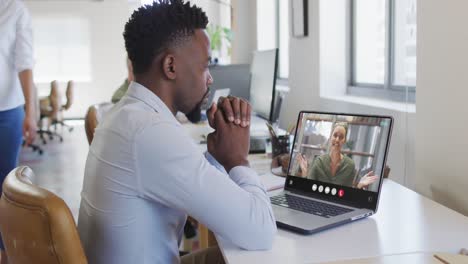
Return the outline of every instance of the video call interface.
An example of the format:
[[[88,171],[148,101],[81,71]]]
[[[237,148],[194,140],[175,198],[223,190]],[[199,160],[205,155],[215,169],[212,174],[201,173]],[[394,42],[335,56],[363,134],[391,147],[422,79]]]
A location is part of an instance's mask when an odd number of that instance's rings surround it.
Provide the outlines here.
[[[385,153],[390,130],[391,120],[387,118],[309,113],[301,113],[292,154],[291,164],[288,175],[294,176],[336,185],[374,192],[378,191],[383,171]],[[326,188],[333,195],[334,189]],[[321,192],[326,190],[316,190]]]

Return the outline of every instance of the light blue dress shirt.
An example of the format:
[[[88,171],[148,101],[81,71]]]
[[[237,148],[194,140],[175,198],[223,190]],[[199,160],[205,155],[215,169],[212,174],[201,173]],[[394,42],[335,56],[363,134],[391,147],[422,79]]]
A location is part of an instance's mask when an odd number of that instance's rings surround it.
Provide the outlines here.
[[[252,250],[270,249],[276,231],[276,225],[268,196],[255,171],[247,167],[239,166],[232,169],[228,174],[210,154],[204,154],[162,101],[152,92],[139,84],[132,82],[126,96],[105,115],[102,123],[98,125],[87,158],[78,224],[79,233],[90,264],[101,263],[179,263],[178,249],[187,215],[188,214],[200,221],[216,234],[245,249]]]

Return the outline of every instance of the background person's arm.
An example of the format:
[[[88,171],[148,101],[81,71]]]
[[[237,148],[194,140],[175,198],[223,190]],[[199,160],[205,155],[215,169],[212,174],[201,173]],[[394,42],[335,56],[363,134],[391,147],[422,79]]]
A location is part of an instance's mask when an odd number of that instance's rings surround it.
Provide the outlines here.
[[[122,97],[126,94],[127,91],[129,86],[129,82],[127,78],[122,85],[115,91],[111,99],[111,102],[115,104],[116,103],[120,101]]]
[[[306,157],[301,153],[298,153],[296,156],[296,161],[298,164],[298,174],[297,176],[303,177],[307,177],[308,173],[308,161]]]
[[[37,128],[36,119],[36,93],[33,81],[33,73],[32,71],[34,63],[33,56],[33,52],[32,29],[30,16],[26,8],[23,8],[17,22],[16,29],[15,54],[15,59],[14,63],[22,88],[25,99],[25,117],[23,125],[23,133],[27,144],[32,143],[35,137]]]
[[[37,128],[36,111],[37,111],[36,106],[36,93],[35,88],[33,82],[33,75],[32,70],[23,70],[18,74],[22,88],[25,99],[25,118],[23,124],[23,134],[27,144],[32,143],[36,135]]]
[[[356,188],[361,189],[367,189],[369,185],[373,183],[379,179],[379,177],[375,175],[373,171],[370,171],[360,179],[358,184],[357,184]]]

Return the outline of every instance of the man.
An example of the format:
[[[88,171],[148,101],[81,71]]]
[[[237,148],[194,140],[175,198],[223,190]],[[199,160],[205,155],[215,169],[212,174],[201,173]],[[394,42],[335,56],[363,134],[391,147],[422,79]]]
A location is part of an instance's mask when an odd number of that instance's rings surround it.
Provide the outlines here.
[[[204,155],[174,116],[179,111],[191,116],[192,112],[199,112],[203,102],[207,100],[208,87],[213,81],[208,69],[210,58],[210,44],[205,30],[208,20],[202,9],[179,0],[164,0],[142,7],[134,12],[125,27],[124,36],[127,52],[132,63],[135,81],[130,84],[128,91],[118,104],[107,114],[105,119],[97,128],[87,159],[78,224],[78,228],[89,263],[201,263],[223,263],[222,257],[218,248],[211,248],[202,252],[189,254],[180,259],[178,249],[186,217],[190,215],[205,225],[216,234],[247,250],[260,250],[270,248],[276,231],[275,221],[267,194],[258,177],[248,164],[250,104],[236,98],[223,98],[218,105],[213,105],[208,112],[209,123],[216,130],[208,136],[208,152]]]

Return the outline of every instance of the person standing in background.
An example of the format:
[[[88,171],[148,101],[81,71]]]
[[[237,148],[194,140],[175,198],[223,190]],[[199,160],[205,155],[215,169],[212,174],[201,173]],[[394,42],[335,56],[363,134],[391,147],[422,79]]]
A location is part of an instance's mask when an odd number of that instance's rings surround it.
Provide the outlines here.
[[[0,30],[1,34],[0,41],[0,147],[0,184],[2,184],[7,174],[18,165],[18,160],[21,144],[24,136],[26,144],[31,144],[35,137],[37,128],[35,103],[36,97],[33,81],[33,73],[32,71],[34,62],[33,57],[32,31],[30,15],[24,3],[18,0],[0,0]],[[0,235],[0,263],[4,264],[8,263],[4,245]]]
[[[130,82],[132,82],[134,79],[133,71],[131,61],[130,61],[127,56],[126,63],[127,61],[127,66],[128,76],[122,84],[114,93],[112,97],[111,102],[115,104],[115,103],[119,102],[121,98],[125,95],[128,89]]]

